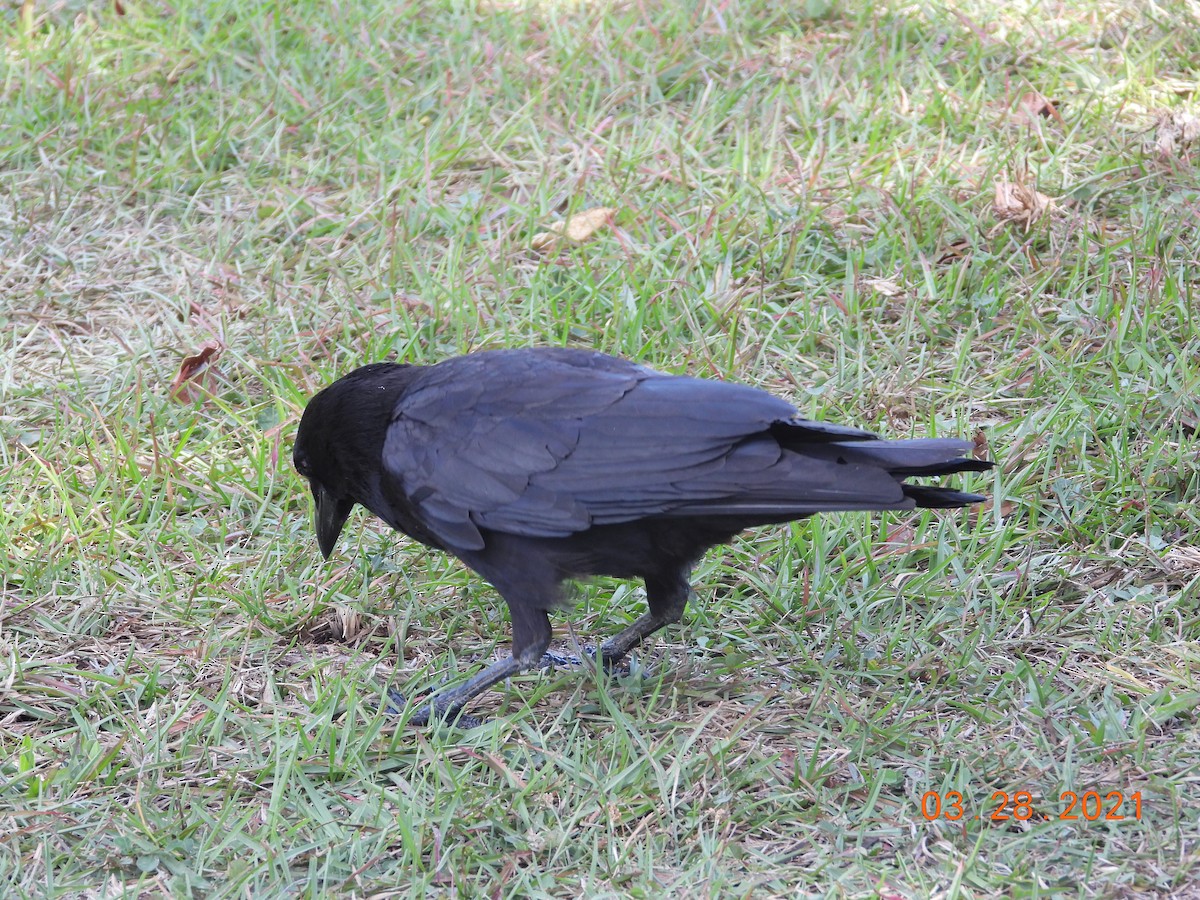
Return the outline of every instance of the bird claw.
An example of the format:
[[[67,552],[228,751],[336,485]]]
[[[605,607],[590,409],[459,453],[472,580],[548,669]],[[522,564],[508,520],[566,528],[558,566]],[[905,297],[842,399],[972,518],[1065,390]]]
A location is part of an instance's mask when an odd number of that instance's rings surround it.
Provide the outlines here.
[[[407,706],[407,699],[395,689],[388,689],[385,695],[383,710],[384,714],[390,716],[398,716],[402,714]]]
[[[561,653],[553,651],[545,651],[542,656],[538,666],[542,671],[551,671],[556,668],[582,668],[585,664],[581,658],[574,654]],[[625,677],[631,674],[634,666],[626,658],[618,661],[603,660],[603,668],[608,675],[619,677]],[[594,667],[597,659],[598,648],[592,645],[583,647],[583,652],[588,658],[588,664]]]
[[[639,668],[631,657],[627,656],[621,659],[613,661],[605,659],[603,663],[603,667],[608,676],[624,679],[634,674]],[[590,651],[589,655],[595,658],[595,651]]]
[[[576,654],[566,654],[548,650],[544,652],[537,666],[541,670],[552,670],[556,668],[577,668],[583,666],[583,662]]]
[[[436,721],[462,729],[473,729],[485,723],[483,719],[464,713],[460,706],[454,705],[444,708],[439,708],[434,701],[415,710],[407,719],[409,725],[424,726]],[[396,716],[401,715],[408,707],[407,698],[396,689],[388,689],[384,705],[384,714]]]

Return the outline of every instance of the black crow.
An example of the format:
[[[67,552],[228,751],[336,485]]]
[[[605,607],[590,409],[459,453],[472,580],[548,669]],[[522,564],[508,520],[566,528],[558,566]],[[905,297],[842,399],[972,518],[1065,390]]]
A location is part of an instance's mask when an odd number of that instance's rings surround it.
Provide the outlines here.
[[[460,713],[469,701],[501,680],[539,664],[552,636],[547,611],[561,604],[563,581],[592,574],[644,580],[649,611],[598,648],[601,661],[610,667],[659,628],[681,620],[689,593],[688,572],[706,550],[753,526],[797,520],[822,511],[962,507],[985,498],[949,488],[908,484],[905,478],[985,470],[993,464],[968,457],[972,443],[953,439],[883,440],[865,431],[801,418],[791,404],[755,388],[713,380],[668,375],[600,353],[574,349],[542,348],[478,352],[429,366],[378,363],[357,369],[314,396],[303,413],[293,454],[295,469],[309,481],[315,499],[317,543],[327,559],[354,505],[361,504],[392,527],[429,546],[451,553],[490,582],[507,602],[512,622],[512,653],[459,686],[438,692],[411,720],[421,724],[436,716],[473,724],[477,721]]]

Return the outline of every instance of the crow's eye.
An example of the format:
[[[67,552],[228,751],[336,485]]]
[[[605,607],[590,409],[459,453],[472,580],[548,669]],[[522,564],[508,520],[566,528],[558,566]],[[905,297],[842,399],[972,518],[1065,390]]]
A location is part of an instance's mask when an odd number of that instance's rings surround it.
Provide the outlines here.
[[[298,455],[294,455],[293,460],[294,467],[299,474],[304,477],[311,477],[311,473],[309,469],[307,459],[304,457]]]

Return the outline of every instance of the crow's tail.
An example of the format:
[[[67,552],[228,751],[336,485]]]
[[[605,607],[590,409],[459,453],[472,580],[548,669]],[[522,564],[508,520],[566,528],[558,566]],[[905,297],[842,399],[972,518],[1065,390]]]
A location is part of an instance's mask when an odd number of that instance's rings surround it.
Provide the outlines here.
[[[983,501],[984,497],[946,487],[909,484],[904,480],[910,477],[931,477],[991,469],[992,463],[971,458],[972,442],[950,439],[882,440],[864,432],[835,434],[833,440],[814,440],[807,423],[800,428],[775,429],[771,439],[748,440],[723,457],[721,467],[704,473],[694,482],[682,481],[672,489],[690,495],[682,502],[663,509],[666,516],[707,515],[724,517],[743,523],[740,527],[791,520],[821,512],[838,511],[960,507]]]
[[[906,497],[911,498],[915,503],[917,507],[938,509],[963,507],[976,503],[984,502],[987,498],[981,495],[964,492],[948,488],[908,484],[903,482],[901,486]]]
[[[975,447],[971,442],[957,439],[914,439],[910,440],[876,440],[832,442],[823,446],[814,454],[812,447],[808,448],[808,453],[855,463],[878,466],[900,481],[905,496],[913,500],[916,506],[926,508],[954,508],[984,501],[985,497],[948,488],[908,484],[903,478],[939,476],[972,471],[985,471],[993,467],[993,462],[976,459],[968,455]]]

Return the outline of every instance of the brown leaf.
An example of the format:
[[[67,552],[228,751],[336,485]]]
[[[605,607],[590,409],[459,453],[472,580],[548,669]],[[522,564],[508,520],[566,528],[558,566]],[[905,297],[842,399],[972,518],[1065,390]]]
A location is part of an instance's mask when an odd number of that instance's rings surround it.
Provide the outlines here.
[[[183,402],[191,402],[198,393],[207,391],[207,382],[212,372],[212,367],[225,348],[219,341],[211,340],[204,343],[197,353],[182,360],[179,370],[170,387],[170,397]]]
[[[306,628],[302,633],[305,640],[320,644],[340,642],[352,642],[367,631],[367,623],[356,611],[349,607],[338,605],[333,611],[310,628]]]
[[[894,282],[887,279],[875,277],[862,278],[862,285],[888,298],[898,296],[904,293],[904,289],[899,285]]]
[[[1188,145],[1200,137],[1200,117],[1185,110],[1176,110],[1160,117],[1155,135],[1155,148],[1158,154],[1165,158],[1177,158]]]
[[[1012,221],[1021,224],[1027,233],[1032,225],[1047,215],[1054,208],[1054,200],[1020,182],[997,181],[993,201],[993,213],[1000,222]]]
[[[1020,97],[1012,114],[1014,120],[1027,125],[1036,125],[1040,118],[1053,118],[1061,125],[1062,119],[1057,110],[1056,104],[1036,91],[1028,91]]]
[[[535,234],[531,240],[531,248],[540,251],[550,249],[564,237],[573,242],[579,243],[588,239],[598,230],[611,222],[615,209],[606,207],[596,207],[577,214],[564,222],[555,223],[549,226],[549,230]]]
[[[986,515],[992,515],[996,506],[994,497],[988,497],[984,502],[970,507],[967,515],[972,522],[976,522]],[[1006,519],[1013,515],[1018,509],[1017,503],[1009,500],[1002,500],[999,505],[999,512],[1001,517]]]
[[[1168,568],[1174,572],[1193,572],[1200,571],[1200,548],[1190,547],[1178,547],[1172,549],[1165,554],[1164,561]]]
[[[989,443],[985,433],[982,428],[978,428],[973,437],[973,457],[978,460],[987,461],[991,459],[991,453]]]
[[[967,239],[959,238],[947,245],[937,260],[938,265],[945,265],[970,256],[972,248],[971,244]]]

